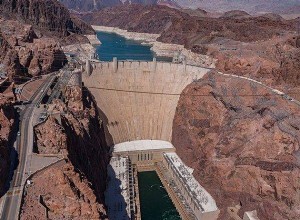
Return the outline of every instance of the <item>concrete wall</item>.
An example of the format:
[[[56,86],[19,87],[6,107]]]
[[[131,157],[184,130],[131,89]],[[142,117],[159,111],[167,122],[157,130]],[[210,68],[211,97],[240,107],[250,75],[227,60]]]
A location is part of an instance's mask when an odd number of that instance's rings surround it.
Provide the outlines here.
[[[83,78],[84,83],[89,89],[94,96],[99,108],[103,113],[101,117],[105,124],[107,135],[107,141],[109,145],[135,140],[152,139],[171,141],[172,128],[173,120],[179,97],[183,89],[194,80],[201,78],[209,69],[181,64],[157,62],[129,62],[131,61],[117,62],[113,62],[94,63],[91,75],[85,75]]]
[[[218,214],[219,216],[220,210],[219,209],[211,210],[202,210],[200,209],[192,198],[193,198],[190,193],[187,187],[186,183],[183,182],[181,178],[179,178],[175,170],[169,162],[164,157],[163,162],[163,163],[172,177],[176,185],[180,191],[182,196],[183,196],[185,201],[189,206],[198,220],[214,220],[218,219]],[[212,200],[215,202],[211,196],[207,197],[203,194],[203,199]]]
[[[140,166],[151,164],[155,165],[154,164],[155,162],[159,162],[163,161],[163,153],[168,152],[175,152],[175,148],[173,149],[169,149],[155,150],[151,150],[135,151],[121,152],[119,152],[111,154],[115,157],[122,157],[127,156],[129,157],[132,164]]]

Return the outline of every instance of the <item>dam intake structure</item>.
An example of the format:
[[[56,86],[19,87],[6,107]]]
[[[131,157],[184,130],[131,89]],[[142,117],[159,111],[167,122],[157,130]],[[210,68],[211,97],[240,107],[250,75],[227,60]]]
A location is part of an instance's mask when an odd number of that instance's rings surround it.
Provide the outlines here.
[[[107,142],[109,146],[124,142],[138,140],[158,140],[171,141],[172,137],[172,126],[176,108],[182,90],[189,84],[196,80],[198,80],[212,69],[188,65],[163,62],[157,62],[155,58],[152,62],[140,61],[118,61],[115,57],[113,62],[92,62],[88,61],[86,69],[88,74],[84,75],[83,79],[85,86],[89,88],[95,99],[99,108],[102,113],[101,118],[104,122],[106,132]]]

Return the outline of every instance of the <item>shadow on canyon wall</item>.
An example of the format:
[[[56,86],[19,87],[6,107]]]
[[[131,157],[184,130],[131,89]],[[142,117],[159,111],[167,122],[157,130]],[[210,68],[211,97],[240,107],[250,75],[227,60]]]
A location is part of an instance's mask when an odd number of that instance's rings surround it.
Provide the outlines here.
[[[1,178],[4,184],[3,187],[2,192],[0,187],[0,198],[7,193],[10,187],[12,180],[13,180],[14,172],[18,166],[19,162],[18,158],[19,154],[18,153],[14,147],[14,143],[17,141],[17,145],[20,144],[20,141],[16,139],[19,138],[17,134],[19,130],[20,123],[19,119],[19,115],[16,110],[13,111],[13,115],[7,117],[10,118],[16,116],[14,121],[12,125],[12,129],[9,134],[8,139],[7,146],[8,150],[7,151],[9,155],[7,156],[10,158],[7,162],[7,166],[5,170],[10,170],[3,176],[3,180],[1,176]]]

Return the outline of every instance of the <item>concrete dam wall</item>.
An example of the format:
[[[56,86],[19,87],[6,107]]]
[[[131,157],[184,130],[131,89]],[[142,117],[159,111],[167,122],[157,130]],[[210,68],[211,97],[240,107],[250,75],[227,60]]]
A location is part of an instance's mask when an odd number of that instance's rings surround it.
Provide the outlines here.
[[[180,95],[183,89],[194,80],[201,78],[209,71],[209,69],[181,64],[158,62],[154,61],[152,62],[124,61],[118,62],[115,60],[112,62],[102,62],[92,64],[91,73],[83,76],[83,80],[85,85],[92,93],[102,114],[101,118],[104,122],[108,144],[111,145],[129,141],[147,139],[171,141],[172,127],[175,112]]]

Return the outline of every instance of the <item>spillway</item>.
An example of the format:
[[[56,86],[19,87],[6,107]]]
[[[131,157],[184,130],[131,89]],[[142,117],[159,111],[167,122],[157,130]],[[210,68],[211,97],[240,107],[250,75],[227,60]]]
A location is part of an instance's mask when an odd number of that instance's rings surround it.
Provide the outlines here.
[[[86,87],[90,90],[94,97],[101,112],[101,118],[104,122],[107,141],[108,145],[112,145],[128,141],[139,140],[160,140],[171,141],[172,137],[172,126],[176,108],[181,93],[184,88],[195,80],[202,78],[210,69],[182,64],[169,63],[165,62],[127,61],[119,61],[115,60],[112,62],[96,62],[92,64],[91,73],[83,76],[83,80]]]

